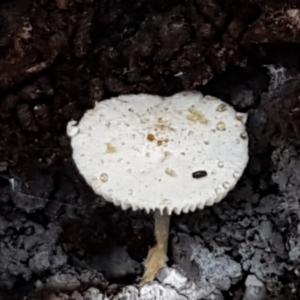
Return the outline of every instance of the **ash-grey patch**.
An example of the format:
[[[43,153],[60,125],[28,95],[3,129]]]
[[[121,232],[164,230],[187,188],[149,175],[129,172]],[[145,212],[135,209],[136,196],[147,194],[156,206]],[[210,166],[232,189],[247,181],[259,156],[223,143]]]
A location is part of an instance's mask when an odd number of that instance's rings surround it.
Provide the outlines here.
[[[72,300],[76,299],[95,300],[171,300],[195,300],[193,299],[219,300],[223,300],[221,293],[214,288],[209,282],[203,281],[199,282],[190,280],[177,268],[167,268],[161,270],[158,276],[158,280],[142,286],[130,285],[125,286],[118,292],[113,295],[109,295],[96,287],[97,285],[104,286],[107,284],[101,274],[92,270],[82,270],[79,272],[74,269],[66,269],[59,272],[49,278],[45,283],[39,282],[38,287],[38,291],[55,289],[56,293],[49,294],[47,300]],[[70,294],[78,297],[73,299]]]
[[[184,234],[179,234],[180,238],[177,234],[172,244],[172,251],[174,255],[174,260],[182,267],[186,270],[188,278],[189,277],[197,278],[197,282],[200,282],[208,288],[208,287],[215,293],[219,293],[221,289],[224,291],[229,289],[231,285],[239,280],[241,276],[241,268],[239,264],[229,259],[229,257],[224,254],[225,250],[215,245],[216,250],[211,253],[205,248],[200,238],[192,238],[188,235]],[[199,256],[196,254],[199,250]],[[195,275],[196,270],[197,274]]]
[[[243,299],[244,300],[262,300],[266,299],[267,292],[265,286],[263,282],[258,279],[255,275],[248,275],[246,279],[245,285],[246,287],[245,293]]]

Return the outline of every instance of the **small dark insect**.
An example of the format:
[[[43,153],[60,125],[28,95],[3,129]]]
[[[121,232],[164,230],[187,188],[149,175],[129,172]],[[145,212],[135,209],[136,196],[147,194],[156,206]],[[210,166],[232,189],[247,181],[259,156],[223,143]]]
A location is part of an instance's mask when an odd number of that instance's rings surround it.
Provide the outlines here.
[[[192,173],[193,178],[198,178],[196,179],[201,178],[207,176],[207,172],[202,170],[201,171],[197,171]]]

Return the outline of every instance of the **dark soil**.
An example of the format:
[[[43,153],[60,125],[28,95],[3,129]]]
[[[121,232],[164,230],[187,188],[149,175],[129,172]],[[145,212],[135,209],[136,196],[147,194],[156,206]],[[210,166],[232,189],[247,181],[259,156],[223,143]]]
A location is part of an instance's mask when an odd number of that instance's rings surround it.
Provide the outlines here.
[[[220,97],[233,105],[236,109],[250,113],[249,121],[251,158],[247,175],[251,180],[251,188],[261,198],[270,194],[278,196],[292,194],[298,204],[297,189],[288,190],[285,179],[295,175],[298,165],[293,165],[285,174],[280,173],[291,157],[298,157],[300,125],[297,80],[300,62],[300,1],[242,0],[193,0],[189,1],[169,0],[14,0],[1,0],[0,7],[0,244],[0,286],[4,298],[17,298],[26,295],[34,289],[34,282],[56,272],[67,264],[73,265],[79,262],[95,268],[95,257],[105,257],[116,249],[125,248],[132,261],[124,270],[117,272],[112,267],[104,268],[102,262],[98,269],[113,283],[132,283],[142,272],[142,262],[154,240],[152,218],[142,212],[121,211],[95,195],[80,176],[72,162],[70,144],[66,132],[66,124],[72,119],[79,120],[84,112],[98,101],[120,94],[143,93],[170,95],[183,90],[197,90]],[[291,269],[280,277],[279,285],[285,299],[291,299],[289,284],[297,284],[298,279]],[[294,227],[284,227],[280,233],[285,240],[295,230],[300,217],[290,213]],[[242,281],[223,294],[238,299],[244,288]],[[271,75],[265,64],[285,67],[285,76]],[[294,149],[285,162],[281,161],[287,146]],[[262,94],[273,88],[274,93],[263,101]],[[291,80],[294,85],[285,85]],[[171,263],[177,261],[171,256]],[[39,263],[38,254],[43,258]]]

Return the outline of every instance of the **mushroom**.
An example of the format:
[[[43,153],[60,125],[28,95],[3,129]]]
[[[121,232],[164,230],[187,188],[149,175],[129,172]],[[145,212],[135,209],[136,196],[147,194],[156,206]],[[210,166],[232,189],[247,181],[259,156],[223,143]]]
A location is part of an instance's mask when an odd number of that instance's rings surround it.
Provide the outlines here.
[[[210,96],[204,96],[199,92],[182,92],[169,97],[162,97],[144,94],[119,96],[95,104],[94,108],[87,111],[79,122],[69,121],[67,132],[71,139],[74,161],[80,173],[97,194],[101,195],[107,200],[125,209],[132,208],[133,210],[144,209],[147,213],[155,212],[155,235],[157,244],[151,249],[145,262],[145,272],[141,283],[152,281],[160,269],[166,265],[170,217],[173,212],[177,214],[191,212],[221,201],[235,185],[241,176],[248,162],[248,140],[245,126],[247,114],[238,113],[229,105],[217,98]]]

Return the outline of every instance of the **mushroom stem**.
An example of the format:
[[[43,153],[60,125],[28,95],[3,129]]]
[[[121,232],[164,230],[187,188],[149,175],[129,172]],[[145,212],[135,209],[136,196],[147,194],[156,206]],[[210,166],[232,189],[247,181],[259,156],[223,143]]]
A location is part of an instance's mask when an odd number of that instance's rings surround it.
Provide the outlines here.
[[[168,259],[167,254],[168,246],[169,230],[170,220],[170,216],[166,213],[161,214],[159,210],[156,210],[154,218],[155,220],[155,229],[156,245],[149,250],[147,258],[144,263],[145,271],[141,283],[142,284],[153,281],[158,272],[161,268],[165,267]]]
[[[169,215],[165,213],[161,214],[159,210],[155,210],[155,234],[157,245],[160,248],[167,254],[168,246],[169,233],[170,217]]]

